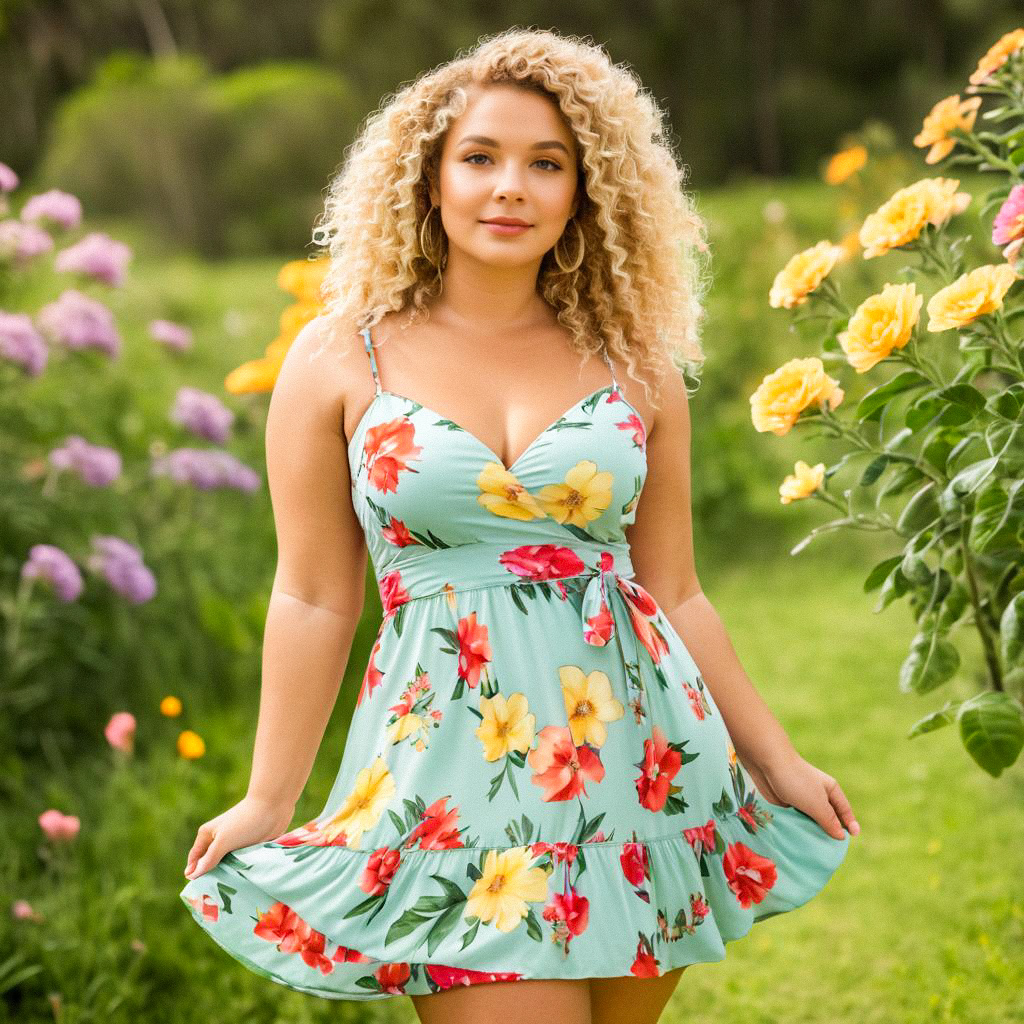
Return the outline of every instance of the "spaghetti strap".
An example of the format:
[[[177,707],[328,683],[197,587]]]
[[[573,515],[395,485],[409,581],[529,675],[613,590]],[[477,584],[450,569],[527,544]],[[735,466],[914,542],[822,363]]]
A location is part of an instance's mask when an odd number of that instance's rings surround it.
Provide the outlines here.
[[[377,363],[371,338],[369,328],[364,328],[361,330],[364,340],[364,344],[369,358],[371,370],[374,378],[376,392],[379,396],[382,390]]]

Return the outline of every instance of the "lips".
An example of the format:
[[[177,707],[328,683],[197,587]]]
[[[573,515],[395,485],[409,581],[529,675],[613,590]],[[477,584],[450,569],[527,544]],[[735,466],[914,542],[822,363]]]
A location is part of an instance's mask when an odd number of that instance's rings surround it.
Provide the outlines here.
[[[499,217],[482,221],[484,223],[499,224],[513,226],[521,226],[525,227],[530,226],[529,223],[520,219]]]

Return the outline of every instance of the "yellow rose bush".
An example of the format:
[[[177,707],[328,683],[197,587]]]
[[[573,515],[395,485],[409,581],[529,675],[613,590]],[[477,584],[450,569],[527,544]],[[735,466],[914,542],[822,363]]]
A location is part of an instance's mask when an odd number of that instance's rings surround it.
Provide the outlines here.
[[[768,305],[791,311],[795,322],[820,321],[826,326],[821,356],[795,357],[765,377],[750,398],[754,429],[783,436],[802,424],[813,425],[847,449],[832,465],[798,460],[778,489],[782,504],[814,499],[838,510],[838,517],[815,528],[792,549],[797,553],[819,534],[844,528],[890,532],[899,548],[869,571],[864,591],[879,591],[876,612],[906,596],[918,626],[898,681],[903,692],[931,693],[962,671],[955,634],[967,628],[978,636],[984,664],[977,693],[965,699],[951,699],[911,727],[911,738],[956,722],[964,746],[977,763],[995,777],[1017,760],[1024,745],[1024,333],[1024,104],[1024,28],[1006,34],[983,56],[963,91],[936,102],[913,140],[928,164],[943,167],[899,189],[864,218],[857,235],[862,260],[911,256],[917,261],[885,275],[890,280],[852,309],[844,302],[836,279],[855,248],[825,239],[793,256],[774,278]],[[978,208],[981,222],[991,228],[991,255],[966,267],[965,248],[972,238],[958,230],[961,215],[974,200],[946,168],[965,163],[997,180]],[[849,149],[834,156],[824,177],[837,185],[868,164],[872,154]],[[860,398],[844,400],[843,371],[848,374],[847,390],[865,374],[879,377]],[[828,485],[842,472],[855,474],[839,495]]]

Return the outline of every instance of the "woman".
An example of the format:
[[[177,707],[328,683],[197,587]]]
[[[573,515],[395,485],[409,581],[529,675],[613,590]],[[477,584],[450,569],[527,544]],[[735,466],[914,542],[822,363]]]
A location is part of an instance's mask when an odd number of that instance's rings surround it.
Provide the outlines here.
[[[322,237],[330,246],[326,312],[304,328],[285,358],[269,409],[266,455],[280,552],[265,633],[263,691],[252,774],[246,798],[199,828],[182,893],[200,924],[239,961],[289,987],[333,999],[411,995],[422,1021],[507,1019],[510,983],[520,1018],[544,1013],[564,1023],[655,1022],[687,964],[724,959],[724,943],[817,894],[838,866],[858,825],[837,781],[800,757],[743,672],[722,624],[697,581],[691,540],[688,393],[675,361],[698,363],[703,226],[685,195],[656,104],[596,46],[548,32],[508,30],[406,87],[366,123],[331,190]],[[335,786],[321,815],[286,833],[326,725],[363,606],[366,554],[370,552],[385,611],[363,680]]]

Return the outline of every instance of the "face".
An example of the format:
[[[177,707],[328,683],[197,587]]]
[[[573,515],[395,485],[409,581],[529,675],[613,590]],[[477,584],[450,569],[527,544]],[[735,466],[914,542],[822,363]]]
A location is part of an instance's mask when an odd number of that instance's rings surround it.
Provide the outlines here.
[[[440,195],[431,187],[433,203],[440,205],[442,225],[448,237],[449,259],[457,253],[493,266],[507,268],[538,264],[546,252],[554,246],[577,207],[577,166],[575,141],[553,100],[504,84],[478,89],[463,114],[451,124],[443,145],[440,164]],[[527,226],[508,228],[486,222],[497,218],[515,218]]]

